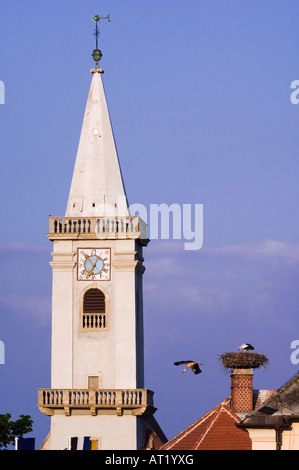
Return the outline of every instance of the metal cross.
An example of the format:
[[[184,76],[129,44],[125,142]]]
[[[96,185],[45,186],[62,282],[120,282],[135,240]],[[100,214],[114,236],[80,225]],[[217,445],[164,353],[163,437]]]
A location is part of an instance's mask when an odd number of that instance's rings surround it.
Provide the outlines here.
[[[106,21],[110,22],[110,14],[105,17],[102,17],[98,15],[95,15],[94,14],[93,19],[96,23],[96,27],[94,35],[95,35],[96,39],[96,49],[98,49],[98,43],[99,31],[99,27],[98,25],[101,20],[108,20]]]

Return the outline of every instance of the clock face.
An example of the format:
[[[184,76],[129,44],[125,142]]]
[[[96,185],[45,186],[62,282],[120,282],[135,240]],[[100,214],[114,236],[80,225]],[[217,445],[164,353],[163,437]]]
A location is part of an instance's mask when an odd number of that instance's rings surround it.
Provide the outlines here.
[[[111,253],[109,248],[97,248],[95,249],[87,248],[85,249],[78,249],[78,280],[103,280],[105,281],[110,280],[110,264]]]

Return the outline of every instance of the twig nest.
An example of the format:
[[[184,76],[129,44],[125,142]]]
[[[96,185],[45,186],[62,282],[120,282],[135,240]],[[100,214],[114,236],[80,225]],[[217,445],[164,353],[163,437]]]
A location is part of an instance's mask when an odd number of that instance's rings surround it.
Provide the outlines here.
[[[267,357],[262,354],[251,352],[228,352],[220,356],[220,360],[224,368],[231,369],[256,369],[260,367],[266,367],[269,362]]]

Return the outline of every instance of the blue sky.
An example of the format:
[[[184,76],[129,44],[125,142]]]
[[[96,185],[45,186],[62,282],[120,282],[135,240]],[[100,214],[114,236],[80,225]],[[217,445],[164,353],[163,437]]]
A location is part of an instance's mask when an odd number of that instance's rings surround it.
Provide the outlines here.
[[[204,246],[199,251],[186,251],[182,240],[153,240],[145,250],[144,298],[146,387],[155,391],[156,417],[169,439],[230,394],[230,380],[219,365],[218,356],[248,341],[269,358],[270,364],[266,370],[255,371],[254,388],[276,389],[297,372],[298,366],[291,363],[291,342],[298,339],[299,272],[298,189],[299,160],[298,143],[299,106],[291,103],[291,82],[299,78],[297,54],[299,6],[297,0],[186,0],[104,0],[99,2],[70,0],[49,2],[12,0],[0,5],[1,24],[0,39],[1,56],[0,79],[5,85],[5,105],[0,105],[1,225],[0,252],[1,277],[0,308],[0,340],[5,343],[5,364],[0,366],[1,391],[0,412],[10,412],[15,419],[21,412],[34,418],[34,434],[39,445],[49,431],[49,420],[37,410],[37,388],[50,386],[51,271],[49,266],[51,245],[46,236],[49,215],[64,216],[91,75],[94,41],[92,15],[111,13],[111,23],[100,22],[101,65],[105,72],[103,78],[129,203],[150,204],[204,204]],[[203,361],[203,375],[182,374],[172,363],[185,358]]]

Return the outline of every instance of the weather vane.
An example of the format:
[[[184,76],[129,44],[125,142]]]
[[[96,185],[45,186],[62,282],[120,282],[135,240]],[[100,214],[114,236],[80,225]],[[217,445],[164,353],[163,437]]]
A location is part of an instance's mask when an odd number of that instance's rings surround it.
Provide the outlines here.
[[[94,15],[93,17],[93,21],[97,22],[96,23],[95,33],[94,34],[96,38],[96,49],[93,51],[92,56],[94,60],[96,63],[96,68],[98,68],[98,63],[101,59],[102,55],[102,53],[98,47],[99,29],[99,22],[102,20],[108,20],[106,21],[110,22],[110,14],[105,17],[102,17],[98,15]]]

